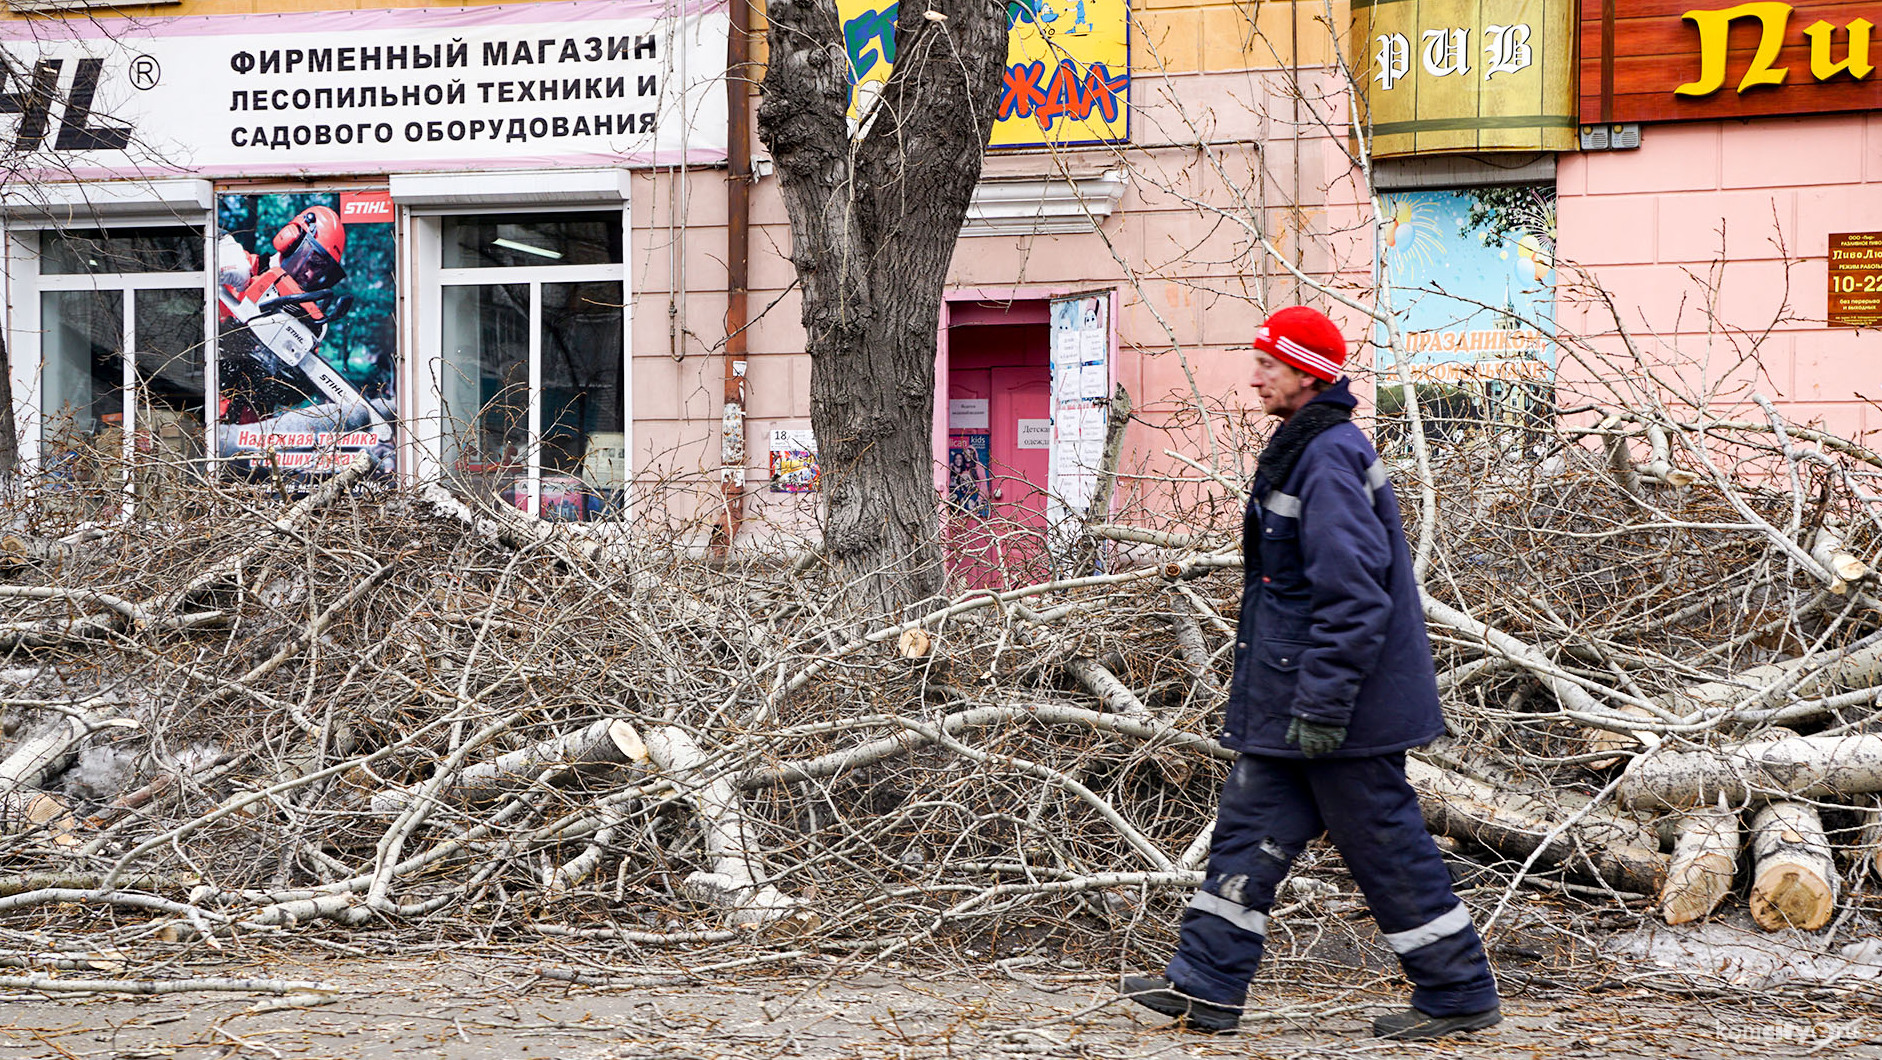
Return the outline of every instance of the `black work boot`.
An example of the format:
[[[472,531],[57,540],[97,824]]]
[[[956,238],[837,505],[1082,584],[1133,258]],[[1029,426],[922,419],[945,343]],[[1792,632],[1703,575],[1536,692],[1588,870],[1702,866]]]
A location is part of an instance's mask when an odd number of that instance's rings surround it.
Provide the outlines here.
[[[1386,1014],[1375,1019],[1372,1027],[1374,1036],[1387,1039],[1402,1040],[1434,1038],[1491,1027],[1501,1021],[1500,1007],[1493,1007],[1485,1011],[1447,1016],[1434,1016],[1409,1007],[1404,1010]]]
[[[1120,984],[1120,995],[1156,1012],[1174,1017],[1187,1028],[1217,1034],[1233,1033],[1236,1029],[1242,1014],[1242,1007],[1221,1004],[1190,996],[1177,988],[1167,978],[1126,976]]]

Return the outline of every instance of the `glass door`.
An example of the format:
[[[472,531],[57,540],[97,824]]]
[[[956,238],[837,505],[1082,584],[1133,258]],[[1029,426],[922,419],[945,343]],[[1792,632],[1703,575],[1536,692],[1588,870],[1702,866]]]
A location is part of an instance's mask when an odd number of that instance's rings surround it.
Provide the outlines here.
[[[625,503],[626,480],[624,359],[626,310],[620,210],[609,211],[450,217],[442,221],[440,285],[440,449],[444,473],[461,488],[477,496],[496,496],[531,514],[558,520],[585,521],[617,515]]]

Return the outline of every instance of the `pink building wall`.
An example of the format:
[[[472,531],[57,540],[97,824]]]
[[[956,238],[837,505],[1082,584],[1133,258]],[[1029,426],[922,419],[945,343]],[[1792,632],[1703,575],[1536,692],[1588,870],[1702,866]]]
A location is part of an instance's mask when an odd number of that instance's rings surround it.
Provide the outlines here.
[[[1213,36],[1206,55],[1185,53],[1168,63],[1140,36],[1130,145],[992,153],[985,162],[985,179],[1039,179],[1123,171],[1129,183],[1115,212],[1093,232],[1067,235],[969,236],[960,240],[948,281],[949,297],[1043,298],[1057,293],[1115,286],[1119,291],[1117,380],[1129,390],[1141,420],[1129,429],[1118,507],[1169,504],[1174,491],[1220,494],[1220,486],[1170,482],[1197,475],[1162,453],[1168,447],[1208,459],[1208,447],[1194,413],[1197,392],[1217,415],[1213,422],[1223,452],[1245,443],[1260,417],[1247,417],[1247,344],[1268,310],[1312,297],[1260,251],[1252,227],[1313,274],[1343,273],[1362,282],[1370,267],[1369,241],[1350,245],[1356,192],[1343,146],[1342,97],[1317,65],[1304,74],[1308,99],[1329,98],[1325,115],[1295,99],[1300,75],[1279,68],[1265,43],[1227,49]],[[679,176],[666,170],[636,174],[632,226],[634,466],[641,483],[670,482],[680,520],[702,530],[714,517],[718,483],[726,241],[725,172],[717,169],[689,173],[685,201],[678,200]],[[768,493],[767,442],[771,429],[809,427],[809,366],[788,253],[790,233],[775,176],[753,184],[746,454],[747,511],[754,524],[803,525],[814,497]],[[1201,25],[1178,18],[1164,40],[1186,40]],[[675,255],[685,259],[686,297],[676,299]],[[1324,33],[1302,7],[1300,38]],[[669,304],[679,307],[680,338],[673,340]]]
[[[1827,326],[1827,243],[1830,232],[1882,231],[1882,114],[1868,114],[1644,126],[1639,150],[1562,155],[1558,165],[1558,257],[1565,282],[1576,267],[1612,296],[1617,312],[1610,313],[1583,293],[1564,288],[1558,310],[1562,328],[1588,336],[1597,349],[1618,352],[1623,328],[1658,371],[1693,392],[1711,391],[1714,412],[1758,413],[1750,395],[1768,396],[1790,417],[1848,435],[1882,428],[1882,415],[1872,402],[1882,395],[1882,330]],[[1564,382],[1583,390],[1612,366],[1563,360]]]

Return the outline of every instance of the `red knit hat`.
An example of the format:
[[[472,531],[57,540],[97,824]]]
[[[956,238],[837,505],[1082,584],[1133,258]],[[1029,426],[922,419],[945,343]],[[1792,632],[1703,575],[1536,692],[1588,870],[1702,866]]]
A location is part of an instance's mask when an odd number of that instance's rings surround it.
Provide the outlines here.
[[[1308,307],[1290,307],[1275,312],[1255,332],[1254,347],[1291,366],[1327,382],[1334,382],[1339,378],[1347,352],[1347,345],[1337,326],[1323,313]]]

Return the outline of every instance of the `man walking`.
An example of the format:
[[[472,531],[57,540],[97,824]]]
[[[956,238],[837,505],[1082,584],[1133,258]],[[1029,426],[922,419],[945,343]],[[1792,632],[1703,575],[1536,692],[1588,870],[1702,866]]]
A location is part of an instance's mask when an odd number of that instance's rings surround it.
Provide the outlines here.
[[[1348,347],[1334,324],[1319,311],[1298,306],[1274,313],[1256,333],[1252,383],[1267,413],[1285,419],[1261,455],[1243,530],[1245,589],[1222,743],[1240,753],[1222,790],[1206,879],[1185,912],[1178,949],[1162,977],[1126,977],[1124,996],[1199,1030],[1231,1032],[1241,1016],[1246,989],[1260,962],[1275,889],[1304,845],[1324,831],[1339,850],[1414,988],[1409,1009],[1377,1018],[1372,1031],[1387,1038],[1429,1038],[1491,1026],[1501,1020],[1496,984],[1467,908],[1458,901],[1405,774],[1404,753],[1444,732],[1430,648],[1395,495],[1371,444],[1350,419],[1356,402],[1341,371]]]

